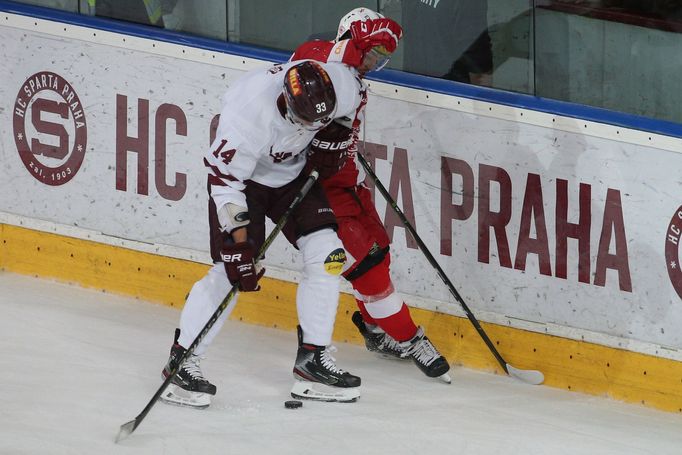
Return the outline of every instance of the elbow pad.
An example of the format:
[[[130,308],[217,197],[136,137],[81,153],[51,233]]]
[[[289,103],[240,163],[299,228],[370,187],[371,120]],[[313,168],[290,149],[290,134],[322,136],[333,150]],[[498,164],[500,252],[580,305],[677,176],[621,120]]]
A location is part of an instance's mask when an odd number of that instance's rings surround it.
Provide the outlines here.
[[[250,219],[247,207],[246,207],[231,203],[226,203],[217,209],[217,216],[222,231],[229,233],[238,228],[249,225]]]

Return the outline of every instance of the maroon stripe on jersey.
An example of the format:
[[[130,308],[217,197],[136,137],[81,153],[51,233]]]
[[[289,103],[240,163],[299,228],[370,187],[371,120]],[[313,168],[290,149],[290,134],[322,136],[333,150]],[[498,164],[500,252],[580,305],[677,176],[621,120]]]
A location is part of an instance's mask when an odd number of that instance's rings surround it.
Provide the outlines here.
[[[359,129],[360,122],[359,119],[359,114],[365,106],[367,104],[368,100],[367,91],[365,90],[360,91],[361,97],[361,101],[357,109],[356,110],[355,117],[352,125],[354,129],[355,128]]]
[[[224,181],[213,175],[208,174],[208,181],[209,185],[222,186],[227,186],[227,185]]]
[[[216,166],[212,165],[208,162],[206,158],[204,158],[204,162],[205,166],[210,168],[216,178],[234,182],[239,180],[235,177],[231,175],[227,174],[223,174]]]

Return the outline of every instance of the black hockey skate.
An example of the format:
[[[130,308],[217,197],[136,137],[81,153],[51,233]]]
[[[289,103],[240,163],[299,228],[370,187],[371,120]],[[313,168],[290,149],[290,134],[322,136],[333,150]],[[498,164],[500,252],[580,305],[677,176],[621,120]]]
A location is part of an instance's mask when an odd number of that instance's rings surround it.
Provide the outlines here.
[[[294,398],[333,402],[355,402],[360,396],[360,390],[361,378],[353,375],[337,367],[334,359],[330,354],[331,348],[303,343],[302,329],[298,325],[298,348],[296,361],[293,370],[293,375],[296,380],[290,394]]]
[[[365,322],[360,311],[355,311],[352,316],[352,320],[360,332],[364,339],[367,350],[377,353],[386,358],[402,360],[409,358],[405,348],[401,347],[401,344],[377,326],[370,325]]]
[[[450,367],[446,359],[442,356],[425,335],[422,328],[419,326],[417,332],[411,340],[400,343],[401,346],[407,353],[421,371],[429,377],[436,378],[438,377],[447,383],[451,383],[451,378],[447,373]]]
[[[161,396],[161,400],[167,403],[198,408],[206,408],[210,403],[210,396],[215,395],[217,390],[215,385],[206,380],[203,375],[199,365],[201,357],[191,354],[185,361]],[[178,360],[182,357],[186,350],[178,342],[180,330],[176,329],[175,334],[174,343],[170,351],[170,356],[168,361],[162,372],[164,379],[168,377],[178,364]]]

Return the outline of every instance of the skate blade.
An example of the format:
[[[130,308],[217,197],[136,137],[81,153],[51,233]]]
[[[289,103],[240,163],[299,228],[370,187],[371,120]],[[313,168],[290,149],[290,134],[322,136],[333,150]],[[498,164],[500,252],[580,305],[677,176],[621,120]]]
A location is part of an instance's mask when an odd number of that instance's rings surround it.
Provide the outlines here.
[[[335,402],[348,403],[357,401],[360,397],[360,387],[345,388],[328,386],[324,384],[305,381],[296,380],[291,390],[291,395],[293,398],[317,401],[330,402]]]
[[[210,400],[211,395],[199,392],[192,392],[185,390],[174,384],[169,384],[164,392],[159,398],[164,403],[178,406],[195,408],[196,409],[205,409],[210,405],[211,399]]]
[[[448,384],[451,384],[452,381],[450,375],[447,373],[445,373],[438,377],[438,378],[444,382]]]
[[[380,351],[370,351],[373,352],[378,357],[383,359],[396,361],[401,362],[401,361],[410,360],[410,358],[408,357],[402,357]]]

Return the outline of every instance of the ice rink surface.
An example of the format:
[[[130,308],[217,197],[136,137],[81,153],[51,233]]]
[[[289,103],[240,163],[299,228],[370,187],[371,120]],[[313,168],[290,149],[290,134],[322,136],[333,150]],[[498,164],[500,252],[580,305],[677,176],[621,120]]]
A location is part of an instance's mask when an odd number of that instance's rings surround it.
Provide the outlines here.
[[[357,403],[347,404],[305,402],[302,409],[288,410],[283,407],[293,381],[291,373],[296,347],[295,333],[229,321],[215,341],[203,366],[205,375],[218,386],[218,393],[208,410],[195,410],[157,403],[135,433],[117,445],[113,441],[121,424],[137,416],[161,383],[160,370],[165,362],[179,316],[177,309],[49,281],[0,272],[0,454],[262,454],[375,455],[575,454],[682,454],[682,416],[590,396],[520,383],[510,378],[454,367],[451,386],[425,377],[412,364],[381,359],[354,345],[340,344],[335,355],[339,366],[363,377],[362,398]]]

